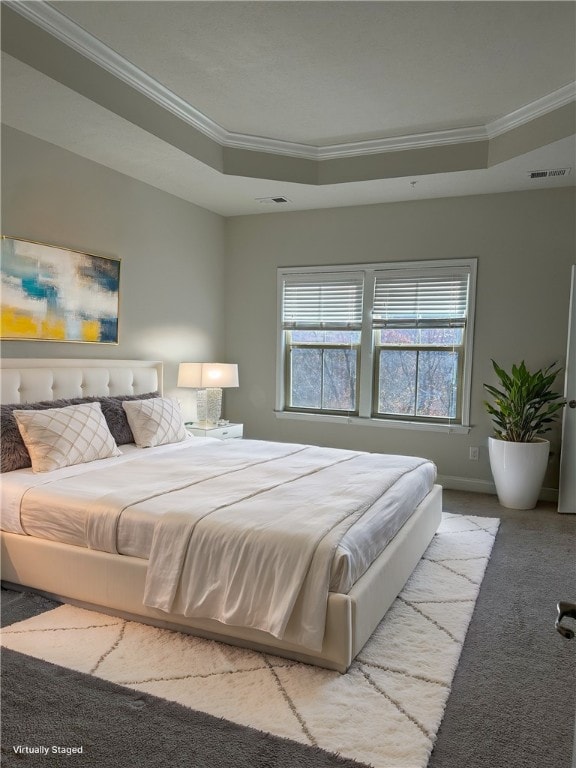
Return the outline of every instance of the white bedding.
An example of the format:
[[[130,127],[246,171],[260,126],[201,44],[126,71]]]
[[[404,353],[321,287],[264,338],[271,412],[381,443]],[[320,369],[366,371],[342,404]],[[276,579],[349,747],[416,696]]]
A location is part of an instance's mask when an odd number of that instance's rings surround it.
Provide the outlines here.
[[[222,442],[196,438],[183,443],[142,450],[127,448],[123,456],[38,475],[23,469],[2,477],[3,529],[150,559],[149,572],[160,576],[159,581],[150,581],[146,602],[162,608],[232,623],[254,626],[282,638],[291,610],[301,608],[308,591],[303,586],[313,553],[325,551],[325,557],[316,556],[315,582],[324,580],[331,590],[347,591],[356,578],[365,570],[432,487],[436,470],[430,462],[418,459],[253,441]],[[218,534],[223,524],[234,526],[240,516],[256,514],[255,538],[286,539],[292,532],[297,534],[289,556],[279,556],[273,561],[257,555],[256,543],[237,535],[224,542]],[[316,597],[309,603],[308,618],[299,623],[301,636],[290,639],[316,649],[320,644],[321,606]],[[215,566],[212,560],[186,560],[187,546],[176,546],[194,535],[193,548],[208,539],[224,553]],[[285,606],[281,610],[261,611],[266,595],[280,589]],[[199,592],[194,593],[180,585],[179,575],[183,566],[193,582],[204,581]],[[314,521],[320,524],[309,545],[303,545],[299,533]],[[296,523],[287,521],[287,510],[281,512],[287,490],[296,514]],[[346,464],[355,469],[338,491]],[[271,535],[270,510],[274,508],[277,530]],[[361,472],[370,472],[377,484],[368,484]],[[169,508],[158,493],[169,490]],[[163,559],[167,541],[171,557]],[[234,592],[241,582],[247,589]],[[252,588],[255,598],[245,597]]]
[[[133,445],[122,445],[122,457],[69,467],[47,474],[34,474],[30,468],[0,475],[1,529],[8,531],[85,547],[86,508],[81,504],[92,497],[82,478],[87,473],[111,465],[141,457],[142,450]],[[380,553],[386,544],[429,491],[435,479],[435,466],[428,462],[408,475],[401,477],[387,493],[385,497],[377,500],[360,521],[353,525],[340,542],[332,564],[330,589],[334,592],[346,593]],[[117,552],[144,559],[149,557],[157,516],[138,506],[124,510],[117,529]],[[181,448],[185,444],[173,444],[145,450],[147,456],[170,453]],[[187,446],[200,451],[207,443],[218,442],[210,438],[192,438]],[[79,480],[76,484],[68,483],[64,492],[55,481],[75,477]],[[29,495],[21,511],[23,495],[33,488],[45,490],[45,494]]]

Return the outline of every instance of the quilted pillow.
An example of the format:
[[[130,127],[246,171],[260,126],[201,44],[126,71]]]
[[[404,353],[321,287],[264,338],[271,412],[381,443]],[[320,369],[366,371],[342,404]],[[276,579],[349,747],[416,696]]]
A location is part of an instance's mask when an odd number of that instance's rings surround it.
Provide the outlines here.
[[[64,399],[25,404],[12,404],[0,406],[0,473],[31,467],[31,460],[13,415],[13,410],[43,410],[79,404],[94,402],[100,402],[105,419],[117,445],[121,445],[134,442],[134,438],[127,420],[126,414],[122,407],[123,400],[147,399],[160,396],[158,391],[139,395],[93,397]]]
[[[99,402],[42,410],[14,410],[13,414],[31,459],[33,472],[44,472],[105,458],[121,455],[104,418]]]
[[[178,442],[186,439],[187,435],[178,401],[170,398],[155,398],[150,400],[124,401],[122,405],[126,413],[137,446],[143,448]]]

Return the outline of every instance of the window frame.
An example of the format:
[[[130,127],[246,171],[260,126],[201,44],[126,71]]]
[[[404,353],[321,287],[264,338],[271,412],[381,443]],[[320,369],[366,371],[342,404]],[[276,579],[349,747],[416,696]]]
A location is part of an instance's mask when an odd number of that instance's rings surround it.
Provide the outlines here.
[[[317,342],[294,342],[286,343],[286,336],[291,332],[283,329],[284,350],[284,375],[285,379],[284,400],[284,412],[319,414],[348,415],[358,416],[360,372],[360,368],[362,355],[361,342],[354,344],[337,343],[333,344]],[[287,401],[291,390],[291,379],[292,367],[290,359],[291,350],[300,348],[327,350],[341,349],[346,350],[355,350],[356,357],[355,396],[356,406],[353,410],[342,409],[341,410],[287,405]]]
[[[461,424],[459,416],[461,412],[463,381],[465,350],[464,344],[448,346],[443,346],[426,344],[412,346],[408,345],[378,345],[374,343],[375,361],[373,369],[373,401],[372,410],[373,418],[423,423],[431,423],[445,424],[448,420],[455,424]],[[384,350],[403,351],[413,351],[418,357],[420,352],[455,352],[455,346],[458,346],[457,359],[457,382],[456,405],[455,410],[457,415],[453,419],[442,417],[408,415],[378,412],[380,364],[380,352]],[[418,398],[418,372],[416,376],[415,398]]]
[[[279,268],[277,272],[277,345],[276,374],[276,415],[280,418],[303,418],[327,421],[333,420],[382,426],[468,433],[470,425],[471,385],[478,257],[471,258],[394,262]],[[455,419],[438,417],[388,416],[376,415],[375,400],[377,396],[377,370],[376,351],[382,346],[375,343],[372,309],[376,276],[386,272],[405,273],[407,277],[416,277],[435,269],[443,270],[448,268],[469,274],[467,312],[463,336],[463,354],[460,361],[461,373],[461,383],[458,390],[457,415]],[[356,374],[357,378],[356,412],[346,412],[296,408],[286,406],[288,381],[286,335],[282,320],[284,281],[294,275],[320,276],[339,272],[346,273],[362,273],[364,279],[362,324]],[[419,349],[408,345],[405,349]]]

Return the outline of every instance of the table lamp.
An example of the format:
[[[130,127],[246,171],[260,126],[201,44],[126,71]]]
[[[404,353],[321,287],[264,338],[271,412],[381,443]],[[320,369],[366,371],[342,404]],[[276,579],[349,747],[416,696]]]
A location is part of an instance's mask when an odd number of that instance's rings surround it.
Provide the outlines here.
[[[197,389],[197,421],[216,425],[221,420],[222,398],[222,388],[239,387],[237,364],[212,363],[180,363],[179,368],[177,386]]]

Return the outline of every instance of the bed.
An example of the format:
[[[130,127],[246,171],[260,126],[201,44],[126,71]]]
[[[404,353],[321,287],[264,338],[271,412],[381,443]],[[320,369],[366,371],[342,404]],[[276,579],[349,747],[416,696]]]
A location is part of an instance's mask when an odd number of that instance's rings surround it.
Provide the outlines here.
[[[39,474],[25,468],[2,474],[4,509],[1,542],[2,579],[6,584],[22,585],[64,601],[135,620],[259,650],[345,672],[404,585],[434,535],[441,518],[441,488],[434,483],[434,466],[422,459],[391,457],[297,445],[238,440],[225,442],[187,436],[181,441],[144,449],[126,444],[108,458]],[[130,398],[138,405],[148,393],[162,393],[162,366],[161,362],[110,360],[5,359],[0,372],[2,403],[19,404],[74,398]],[[254,594],[244,600],[256,609],[241,613],[243,595],[233,598],[238,583],[256,584]],[[260,523],[270,508],[279,510],[277,532]],[[235,527],[245,513],[258,523],[245,534]],[[342,495],[354,499],[354,516],[338,508]],[[315,525],[310,543],[301,534],[312,517]],[[254,564],[271,560],[270,570],[254,574]],[[263,538],[276,554],[257,554]],[[223,580],[227,604],[213,585]],[[345,495],[337,484],[347,471]],[[380,535],[386,540],[381,552],[375,543]],[[198,562],[195,551],[211,552]],[[297,523],[286,523],[293,508]],[[190,519],[191,498],[197,518]],[[369,550],[358,554],[362,540]],[[187,496],[203,488],[204,496]],[[151,580],[157,572],[163,577],[160,582]],[[286,554],[279,548],[286,538]],[[93,498],[97,512],[90,512]],[[231,524],[234,535],[225,532]]]

